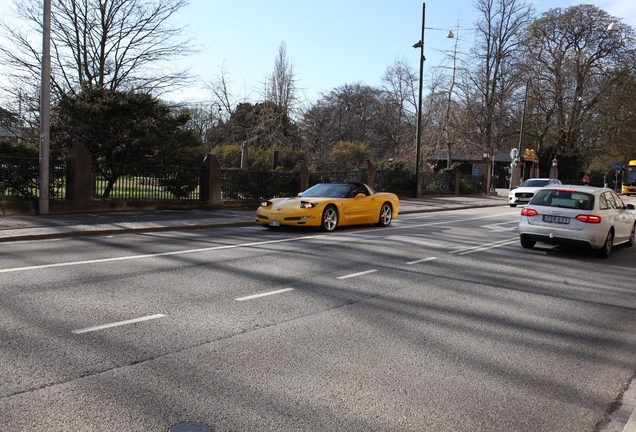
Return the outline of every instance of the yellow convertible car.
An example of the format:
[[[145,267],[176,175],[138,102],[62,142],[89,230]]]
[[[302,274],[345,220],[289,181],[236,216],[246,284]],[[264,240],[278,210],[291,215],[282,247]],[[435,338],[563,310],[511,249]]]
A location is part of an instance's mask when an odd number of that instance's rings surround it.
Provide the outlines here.
[[[271,228],[278,228],[282,226],[306,227],[317,227],[324,231],[332,231],[339,226],[370,224],[375,224],[379,226],[388,226],[399,213],[399,199],[395,194],[382,192],[377,193],[366,185],[362,183],[321,183],[311,187],[296,197],[288,198],[277,198],[262,202],[256,213],[256,223]]]

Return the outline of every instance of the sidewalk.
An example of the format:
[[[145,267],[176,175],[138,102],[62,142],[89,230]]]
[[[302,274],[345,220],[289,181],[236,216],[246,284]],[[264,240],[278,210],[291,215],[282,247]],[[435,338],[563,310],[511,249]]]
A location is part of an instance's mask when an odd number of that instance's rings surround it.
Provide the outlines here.
[[[107,235],[140,232],[172,231],[245,226],[255,225],[254,218],[256,208],[248,210],[191,210],[187,211],[175,210],[104,212],[38,215],[31,214],[23,215],[10,215],[0,216],[0,242],[18,241],[81,236]],[[506,205],[507,189],[500,189],[497,195],[487,196],[445,196],[401,199],[400,214],[419,213],[445,210]]]

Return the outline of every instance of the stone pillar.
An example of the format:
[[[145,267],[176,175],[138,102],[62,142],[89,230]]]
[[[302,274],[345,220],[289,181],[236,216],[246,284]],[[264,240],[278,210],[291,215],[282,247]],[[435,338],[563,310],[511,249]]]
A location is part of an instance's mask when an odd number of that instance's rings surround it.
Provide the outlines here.
[[[76,203],[90,201],[92,193],[92,162],[90,153],[82,143],[75,143],[66,158],[66,200],[74,201]]]
[[[455,185],[454,195],[459,197],[460,193],[461,174],[459,170],[459,169],[456,169],[454,174],[455,176]]]
[[[203,162],[201,177],[201,187],[200,200],[205,203],[219,205],[221,204],[221,167],[216,156],[212,154],[208,154]]]
[[[303,160],[297,162],[297,163],[293,170],[295,174],[296,178],[296,182],[294,190],[295,195],[297,195],[301,192],[309,188],[309,172],[306,165],[305,161]]]
[[[361,182],[367,184],[370,188],[374,189],[374,168],[370,160],[365,160],[361,168]]]

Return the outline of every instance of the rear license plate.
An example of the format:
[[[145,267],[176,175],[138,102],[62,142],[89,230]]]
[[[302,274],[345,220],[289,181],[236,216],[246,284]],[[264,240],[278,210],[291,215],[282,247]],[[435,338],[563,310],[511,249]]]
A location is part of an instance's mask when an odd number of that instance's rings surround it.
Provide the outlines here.
[[[269,224],[269,226],[273,226],[277,227],[280,226],[280,221],[270,221]]]
[[[543,221],[546,222],[564,224],[569,224],[571,218],[567,217],[566,217],[545,215],[543,217]]]

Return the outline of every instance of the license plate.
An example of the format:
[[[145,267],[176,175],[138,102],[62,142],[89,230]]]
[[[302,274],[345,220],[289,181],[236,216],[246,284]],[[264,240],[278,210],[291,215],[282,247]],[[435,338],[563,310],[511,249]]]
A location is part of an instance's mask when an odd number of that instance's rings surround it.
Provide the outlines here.
[[[520,202],[529,202],[530,200],[530,198],[523,197],[521,198],[516,199]]]
[[[564,224],[569,224],[571,218],[567,217],[566,217],[545,215],[543,217],[543,221],[546,222]]]
[[[269,224],[269,226],[273,226],[276,227],[280,226],[280,221],[270,221]]]

